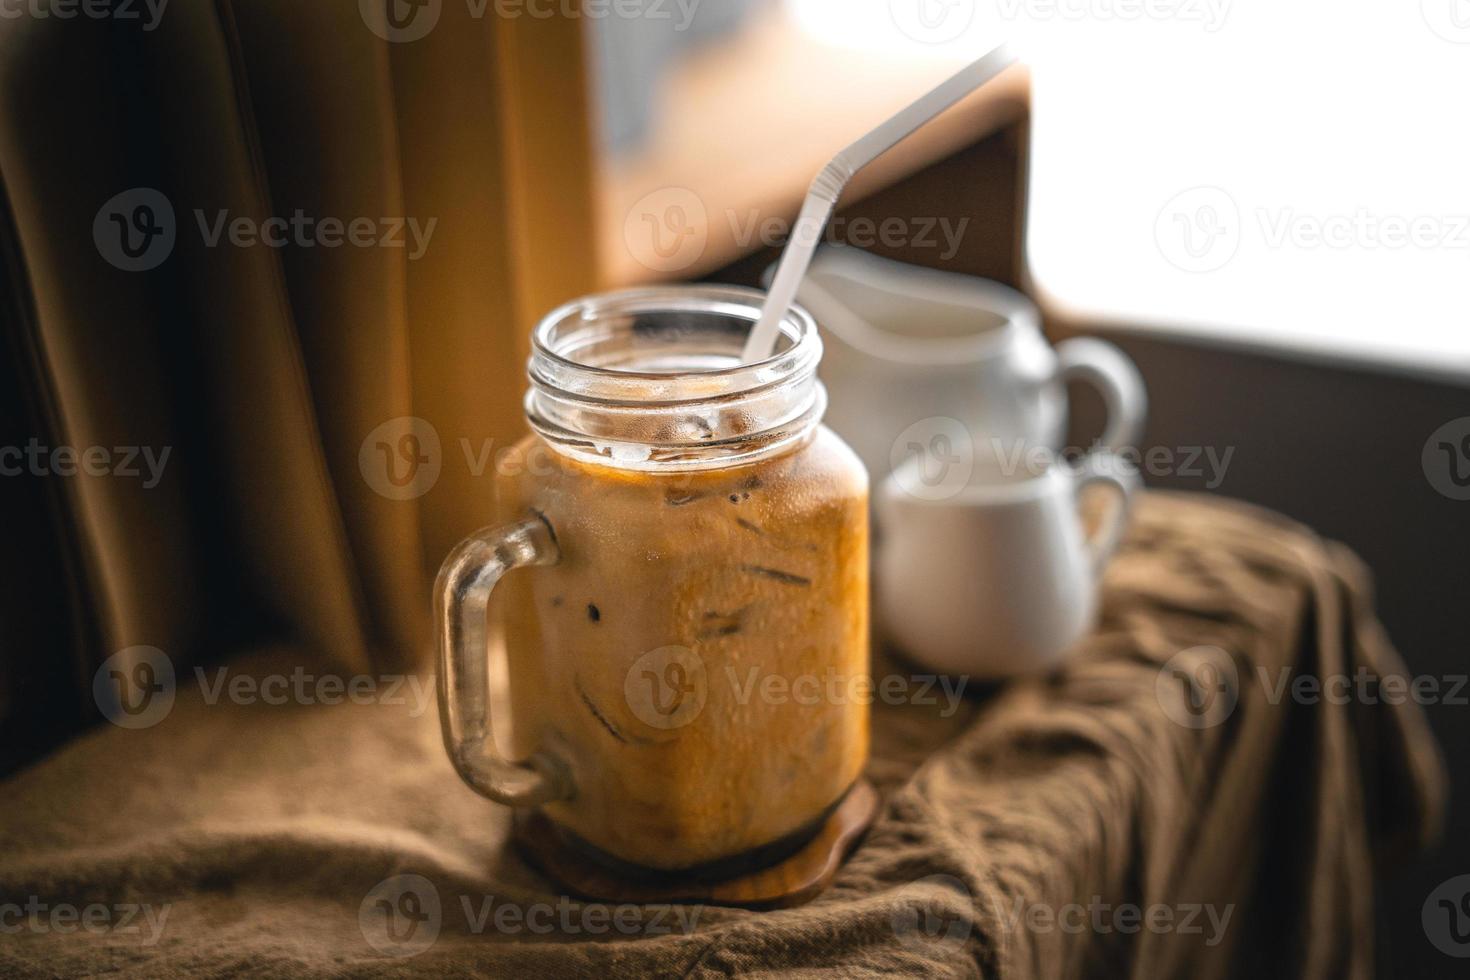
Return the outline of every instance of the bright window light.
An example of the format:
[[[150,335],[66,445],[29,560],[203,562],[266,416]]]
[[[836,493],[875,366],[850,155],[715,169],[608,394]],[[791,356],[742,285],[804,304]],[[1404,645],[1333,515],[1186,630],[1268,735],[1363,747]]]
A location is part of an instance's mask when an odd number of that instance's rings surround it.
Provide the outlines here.
[[[786,0],[789,11],[815,41],[937,61],[977,55],[1004,38],[1017,39],[1034,71],[1034,109],[1028,259],[1036,286],[1054,305],[1089,318],[1443,371],[1470,373],[1470,130],[1462,107],[1470,86],[1470,0],[1418,0],[1396,3],[1246,0]]]

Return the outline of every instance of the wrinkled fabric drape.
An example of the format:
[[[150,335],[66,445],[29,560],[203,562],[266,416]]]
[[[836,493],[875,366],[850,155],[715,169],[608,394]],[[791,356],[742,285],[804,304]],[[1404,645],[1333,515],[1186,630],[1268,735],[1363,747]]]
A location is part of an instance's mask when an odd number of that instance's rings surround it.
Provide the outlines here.
[[[493,468],[478,463],[519,436],[527,333],[540,312],[594,286],[590,131],[579,22],[566,18],[510,18],[466,4],[439,4],[433,30],[413,41],[384,40],[378,5],[219,0],[168,5],[156,22],[25,17],[0,21],[0,245],[4,259],[2,445],[108,449],[106,474],[61,475],[51,453],[0,487],[7,522],[18,525],[6,555],[0,681],[0,769],[95,715],[89,688],[99,662],[138,644],[160,648],[181,663],[221,659],[246,642],[275,637],[301,641],[326,661],[351,669],[420,663],[428,648],[429,576],[448,547],[488,519]],[[159,192],[172,210],[175,244],[154,268],[130,272],[111,263],[99,238],[112,231],[104,204],[132,222],[139,188]],[[284,234],[294,217],[371,222],[371,245],[329,244],[325,226],[313,243],[231,245],[229,225],[238,219]],[[393,465],[428,468],[404,493],[372,469]],[[149,486],[146,450],[159,477]]]
[[[1286,519],[1225,500],[1148,492],[1105,582],[1100,624],[1059,671],[987,691],[933,687],[917,698],[873,705],[873,754],[866,773],[885,796],[880,817],[828,890],[807,906],[777,911],[587,903],[556,892],[509,847],[511,810],[484,801],[457,781],[440,743],[428,678],[395,703],[292,706],[209,704],[188,688],[161,724],[137,732],[106,725],[0,787],[14,805],[0,815],[0,902],[140,903],[171,914],[158,933],[29,931],[0,946],[0,972],[18,976],[91,974],[130,967],[152,975],[604,977],[806,977],[1169,978],[1294,977],[1333,980],[1373,976],[1375,874],[1391,870],[1435,836],[1444,807],[1444,767],[1419,704],[1382,698],[1273,702],[1272,682],[1281,676],[1393,678],[1407,673],[1372,612],[1370,577],[1350,553]],[[408,875],[429,917],[426,932],[388,931],[390,919],[371,915],[384,888]],[[294,651],[238,660],[232,671],[263,676],[289,669]],[[901,676],[908,668],[880,653],[875,676]]]

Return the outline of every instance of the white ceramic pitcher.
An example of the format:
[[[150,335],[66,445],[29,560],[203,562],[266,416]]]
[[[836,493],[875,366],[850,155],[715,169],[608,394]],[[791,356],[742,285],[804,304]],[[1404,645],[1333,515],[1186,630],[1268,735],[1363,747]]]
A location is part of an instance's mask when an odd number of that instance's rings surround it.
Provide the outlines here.
[[[1127,526],[1130,500],[1138,486],[1137,472],[1106,451],[1089,454],[1076,464],[1058,460],[1039,473],[992,484],[973,484],[941,502],[913,492],[912,470],[924,461],[908,461],[882,484],[875,503],[884,534],[876,552],[876,611],[883,635],[916,661],[942,673],[995,680],[1053,668],[1092,626],[1096,617],[1100,579]],[[1090,536],[1077,512],[1080,494],[1095,484],[1109,488],[1116,500]]]
[[[858,452],[876,483],[913,456],[953,457],[959,465],[947,469],[948,488],[1012,477],[1031,450],[1061,451],[1065,434],[1068,380],[1093,384],[1103,396],[1109,416],[1100,442],[1106,450],[1129,446],[1139,438],[1146,414],[1146,391],[1134,364],[1114,345],[1091,338],[1072,339],[1052,348],[1042,334],[1038,309],[1023,294],[993,281],[897,263],[848,246],[824,246],[817,254],[797,298],[823,325],[827,353],[820,373],[830,395],[827,422]]]

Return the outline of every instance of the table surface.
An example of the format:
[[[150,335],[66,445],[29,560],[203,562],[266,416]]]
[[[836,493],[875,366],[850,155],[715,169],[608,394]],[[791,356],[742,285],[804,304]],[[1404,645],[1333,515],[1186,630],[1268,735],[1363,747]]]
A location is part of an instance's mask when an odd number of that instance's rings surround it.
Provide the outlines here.
[[[803,908],[766,912],[700,907],[603,906],[556,894],[506,846],[511,813],[476,796],[455,778],[440,743],[431,682],[417,677],[376,687],[365,704],[242,703],[214,685],[244,677],[296,677],[300,651],[263,651],[179,680],[174,706],[160,723],[137,731],[104,724],[0,787],[0,927],[22,924],[0,943],[0,973],[9,976],[115,971],[161,976],[250,970],[278,975],[715,976],[791,972],[812,975],[1217,976],[1259,968],[1270,975],[1355,976],[1371,971],[1374,862],[1422,843],[1438,811],[1439,759],[1415,706],[1275,702],[1271,680],[1285,672],[1401,671],[1367,606],[1365,578],[1352,556],[1269,514],[1207,499],[1147,493],[1107,578],[1100,625],[1058,674],[999,687],[875,704],[871,778],[885,796],[879,820],[825,895]],[[873,672],[909,676],[915,669],[881,652]]]

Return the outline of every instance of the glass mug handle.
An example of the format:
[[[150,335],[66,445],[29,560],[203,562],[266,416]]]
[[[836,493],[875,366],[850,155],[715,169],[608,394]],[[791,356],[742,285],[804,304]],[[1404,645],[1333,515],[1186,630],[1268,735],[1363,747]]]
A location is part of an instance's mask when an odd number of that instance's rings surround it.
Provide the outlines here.
[[[1147,409],[1146,387],[1136,366],[1116,345],[1096,338],[1084,337],[1067,340],[1057,346],[1058,375],[1062,381],[1083,381],[1095,387],[1103,397],[1107,412],[1105,429],[1100,441],[1104,448],[1115,451],[1135,444],[1141,436]]]
[[[489,596],[501,576],[516,568],[555,564],[561,556],[554,532],[542,516],[534,515],[508,526],[483,529],[468,537],[452,551],[440,569],[435,586],[435,620],[438,637],[438,695],[442,735],[448,753],[458,774],[470,787],[490,799],[513,806],[532,806],[572,796],[571,780],[565,766],[549,754],[538,752],[523,764],[507,760],[497,752],[491,720],[486,619]]]

